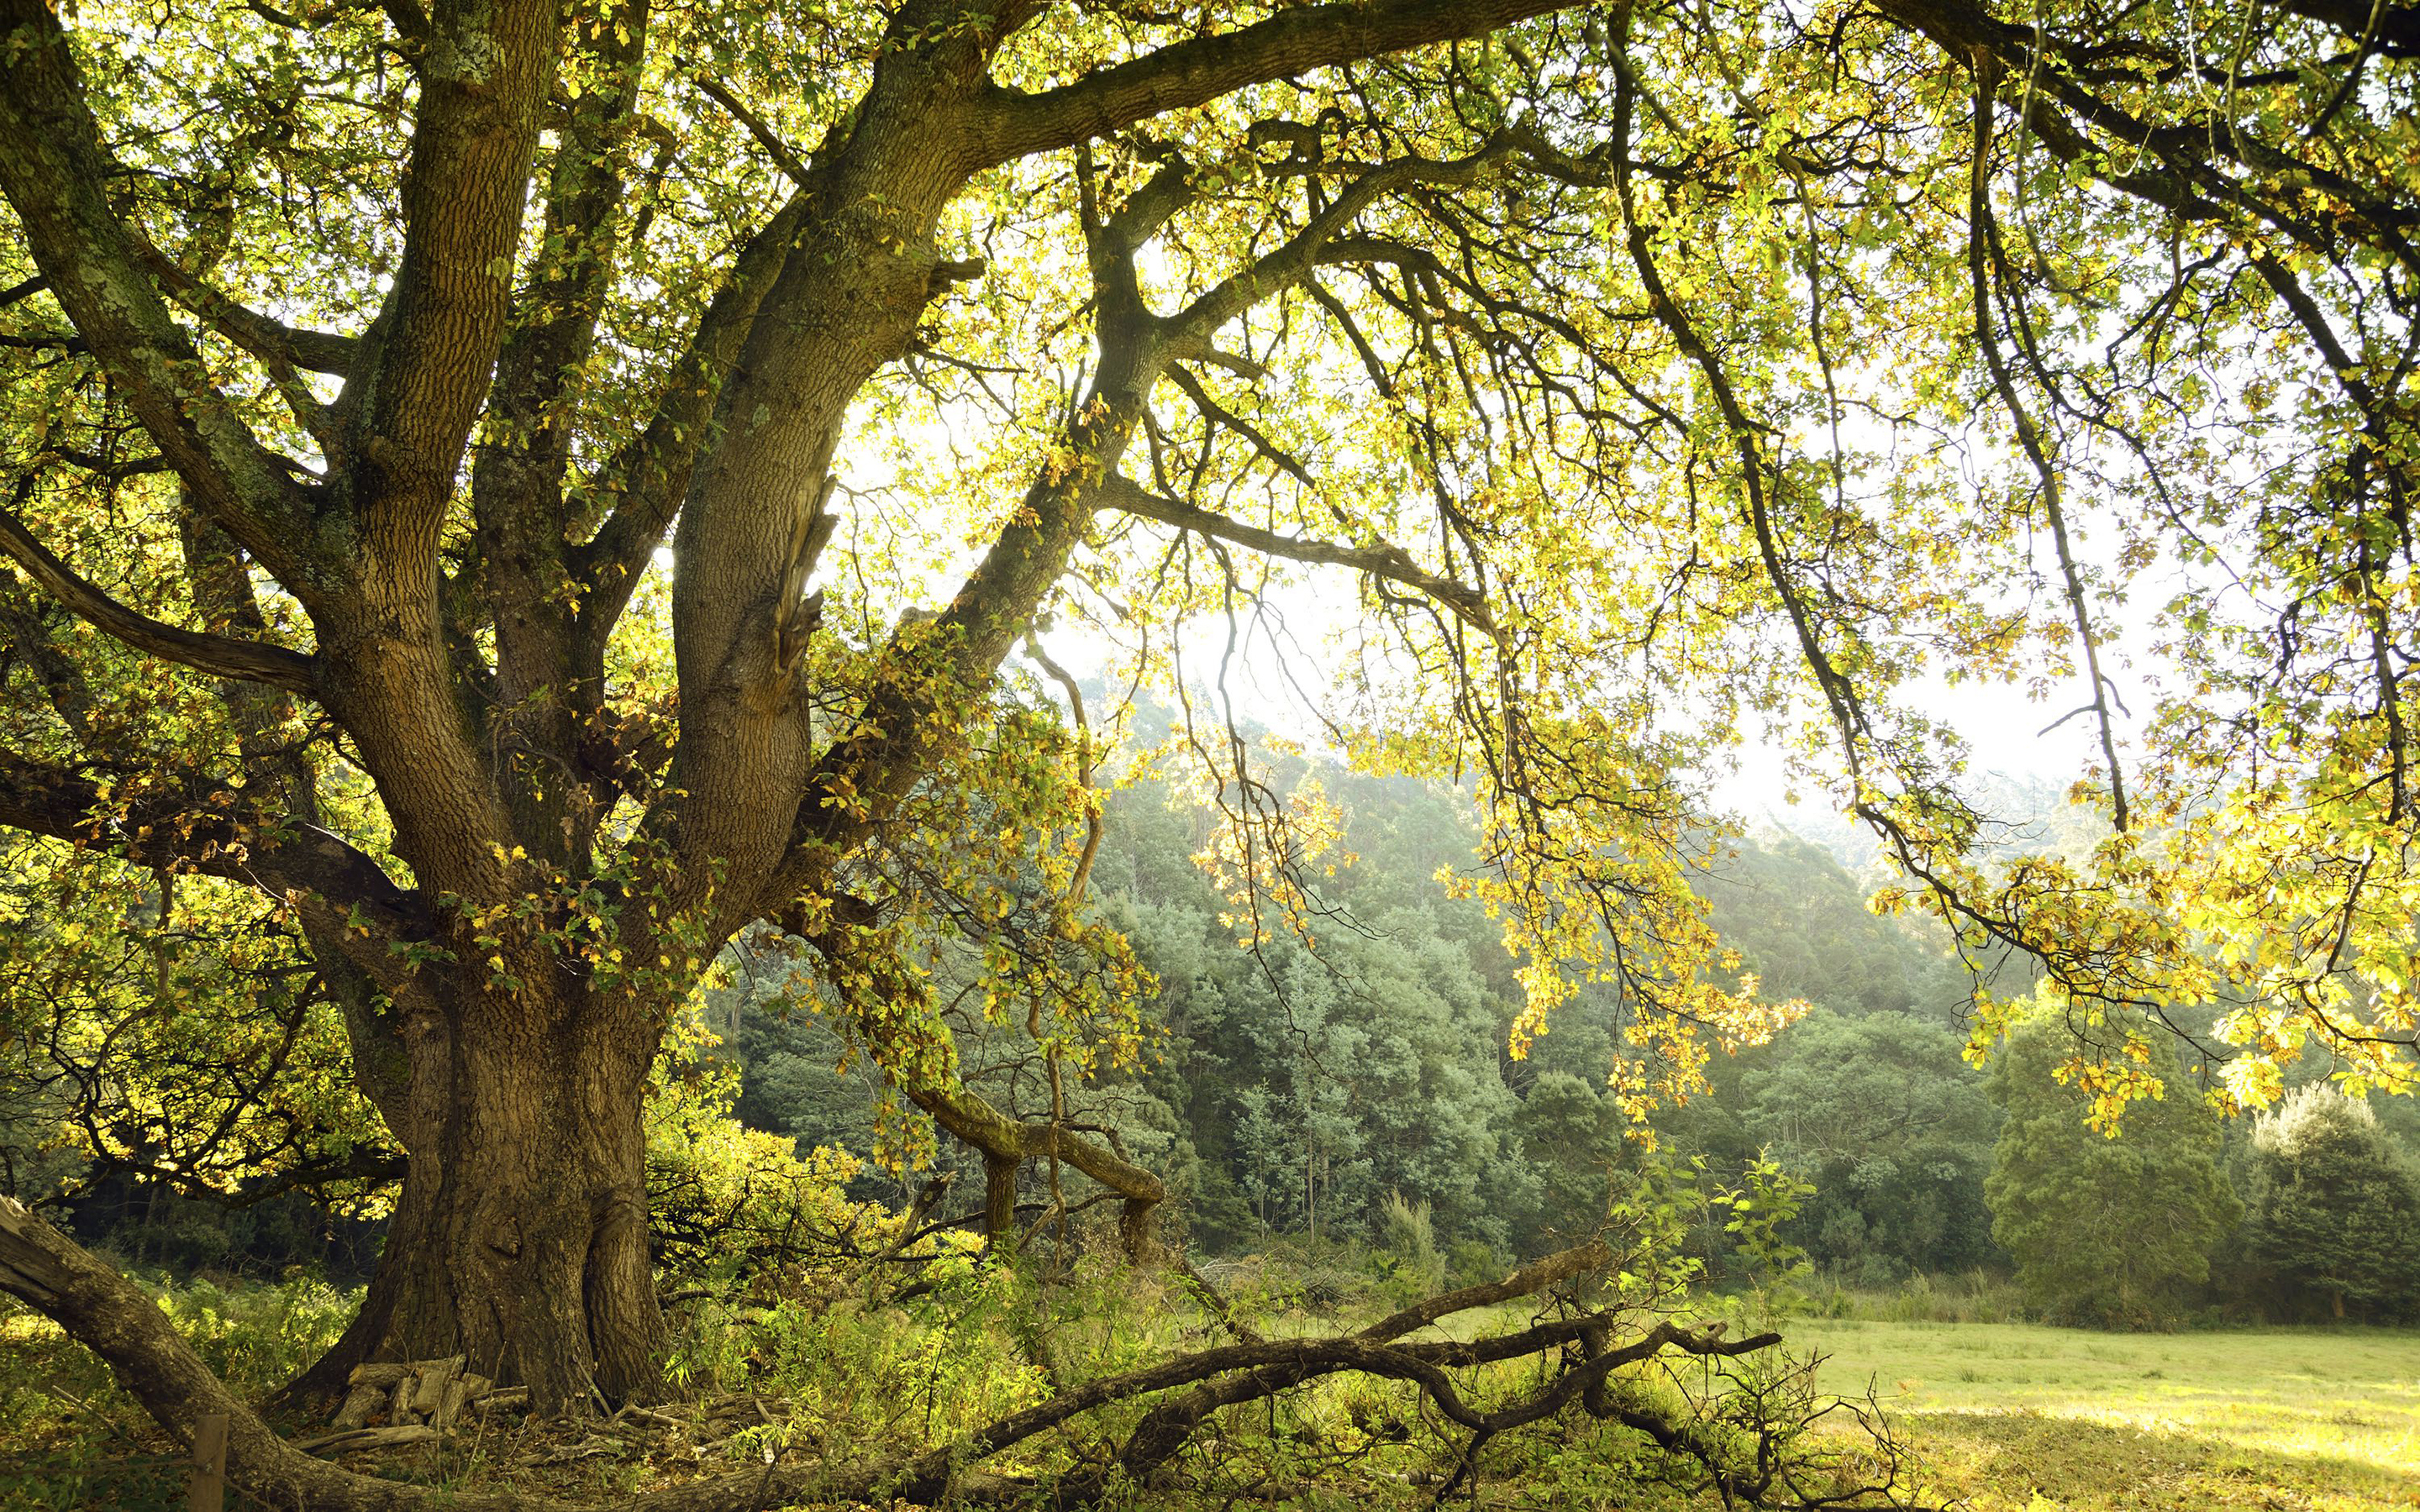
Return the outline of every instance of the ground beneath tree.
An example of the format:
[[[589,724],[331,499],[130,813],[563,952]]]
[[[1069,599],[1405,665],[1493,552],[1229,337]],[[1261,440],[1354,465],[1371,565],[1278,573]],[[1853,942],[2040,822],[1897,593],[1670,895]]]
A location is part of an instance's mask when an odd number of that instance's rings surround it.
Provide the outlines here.
[[[1887,1323],[1806,1319],[1793,1326],[1793,1345],[1826,1351],[1825,1388],[1861,1396],[1870,1383],[1927,1467],[1929,1501],[1962,1500],[1976,1512],[2137,1512],[2193,1507],[2377,1512],[2420,1507],[2420,1333],[2270,1330],[2134,1336],[2003,1324]],[[957,1368],[925,1346],[939,1335],[899,1314],[822,1313],[813,1324],[778,1311],[732,1317],[727,1335],[691,1317],[684,1365],[699,1372],[690,1399],[580,1423],[533,1423],[508,1404],[467,1411],[443,1443],[344,1456],[349,1468],[431,1486],[523,1492],[594,1504],[764,1463],[846,1465],[886,1447],[946,1434],[1021,1388],[994,1354],[984,1369]],[[0,1313],[0,1508],[171,1510],[185,1505],[181,1458],[91,1357],[29,1313]],[[1279,1442],[1214,1443],[1154,1509],[1279,1506],[1409,1512],[1435,1499],[1443,1459],[1399,1440],[1391,1386],[1336,1382],[1291,1410]],[[341,1327],[348,1300],[324,1288],[185,1286],[165,1291],[170,1315],[212,1366],[255,1399]],[[1598,1425],[1511,1435],[1486,1456],[1477,1499],[1486,1508],[1566,1512],[1615,1504],[1644,1512],[1696,1504],[1620,1481],[1621,1445]],[[1171,1343],[1106,1327],[1060,1331],[1052,1345],[1073,1367],[1110,1351]],[[325,1422],[299,1416],[277,1424],[292,1439],[325,1431]],[[956,1327],[1008,1344],[980,1318],[958,1317]],[[1304,1333],[1332,1330],[1337,1317],[1296,1319]],[[1455,1332],[1503,1321],[1473,1317]],[[718,1339],[741,1352],[717,1359]]]

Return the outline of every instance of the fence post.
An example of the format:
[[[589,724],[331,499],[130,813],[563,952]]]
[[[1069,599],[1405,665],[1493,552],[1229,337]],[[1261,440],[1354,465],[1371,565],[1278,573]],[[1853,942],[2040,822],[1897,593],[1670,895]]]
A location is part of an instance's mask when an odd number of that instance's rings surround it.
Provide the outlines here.
[[[196,1420],[193,1448],[193,1473],[187,1504],[188,1512],[223,1512],[225,1500],[225,1448],[229,1424],[228,1415],[221,1412],[201,1414]]]

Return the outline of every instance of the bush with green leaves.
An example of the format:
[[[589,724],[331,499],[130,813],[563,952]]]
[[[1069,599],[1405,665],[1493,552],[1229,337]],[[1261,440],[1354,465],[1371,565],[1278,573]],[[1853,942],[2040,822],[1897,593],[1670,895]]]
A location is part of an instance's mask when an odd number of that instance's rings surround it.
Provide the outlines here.
[[[1800,1285],[1812,1269],[1806,1250],[1785,1236],[1815,1188],[1796,1179],[1779,1163],[1764,1154],[1746,1163],[1738,1184],[1719,1186],[1709,1201],[1714,1208],[1729,1214],[1722,1227],[1746,1284],[1745,1302],[1752,1317],[1770,1321],[1795,1310],[1807,1300]]]

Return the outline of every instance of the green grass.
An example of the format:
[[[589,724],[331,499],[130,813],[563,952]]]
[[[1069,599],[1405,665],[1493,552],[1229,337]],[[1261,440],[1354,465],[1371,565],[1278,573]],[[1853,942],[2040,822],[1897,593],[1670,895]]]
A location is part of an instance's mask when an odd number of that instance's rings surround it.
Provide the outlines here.
[[[1871,1388],[1941,1476],[1943,1490],[1971,1498],[1977,1512],[2005,1509],[2294,1508],[2320,1512],[2420,1507],[2420,1333],[2374,1330],[2268,1330],[2126,1335],[2015,1324],[1806,1321],[1792,1326],[1792,1344],[1828,1354],[1822,1380],[1827,1390],[1854,1396]]]

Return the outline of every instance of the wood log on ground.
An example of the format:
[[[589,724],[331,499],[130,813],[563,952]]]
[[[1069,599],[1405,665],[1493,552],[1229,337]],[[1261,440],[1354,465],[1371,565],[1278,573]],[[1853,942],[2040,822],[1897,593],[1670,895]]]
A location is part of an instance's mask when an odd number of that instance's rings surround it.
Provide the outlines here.
[[[443,1403],[449,1386],[465,1365],[465,1357],[458,1354],[447,1358],[419,1363],[412,1367],[414,1389],[409,1407],[413,1413],[424,1418],[432,1417]]]
[[[392,1389],[373,1382],[361,1382],[349,1387],[342,1404],[331,1422],[331,1427],[340,1431],[356,1429],[367,1426],[370,1418],[386,1407]]]
[[[442,1436],[436,1428],[423,1425],[404,1425],[364,1428],[319,1435],[292,1442],[292,1448],[323,1457],[377,1448],[397,1447],[435,1442]]]
[[[384,1427],[411,1427],[425,1424],[442,1433],[449,1427],[465,1407],[490,1396],[494,1389],[489,1378],[464,1370],[467,1359],[459,1354],[436,1360],[363,1364],[350,1371],[349,1391],[330,1425],[333,1431],[348,1432],[374,1426],[373,1419],[382,1419]]]

